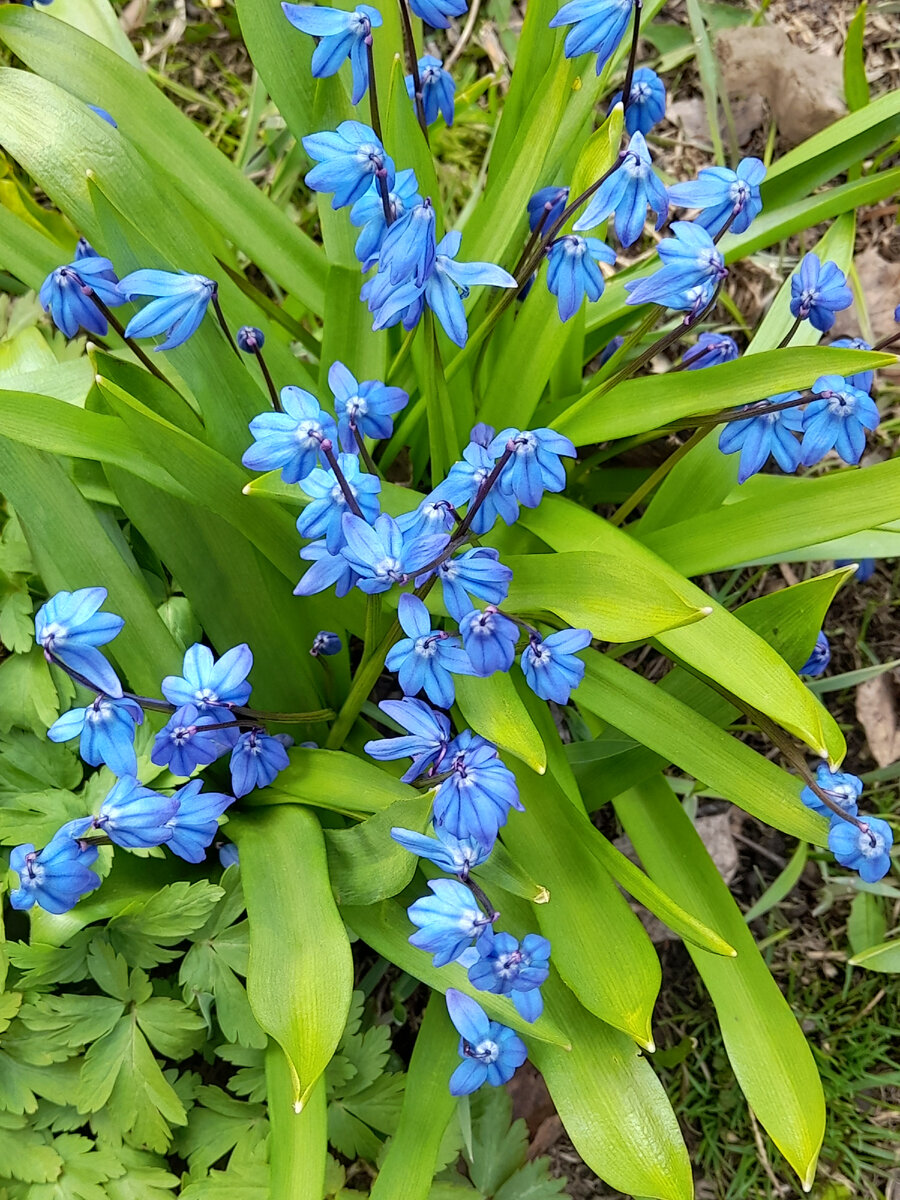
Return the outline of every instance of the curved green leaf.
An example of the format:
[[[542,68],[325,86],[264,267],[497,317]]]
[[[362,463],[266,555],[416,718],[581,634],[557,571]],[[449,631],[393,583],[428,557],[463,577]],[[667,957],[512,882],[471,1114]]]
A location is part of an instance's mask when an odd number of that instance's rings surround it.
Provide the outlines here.
[[[715,1005],[728,1057],[753,1112],[800,1178],[806,1191],[812,1184],[825,1126],[825,1099],[814,1061],[798,1022],[764,962],[738,908],[695,830],[665,780],[660,777],[622,795],[614,804],[648,872],[677,900],[690,904],[707,920],[716,922],[738,951],[736,959],[713,956],[689,944],[688,949]]]
[[[265,808],[231,817],[228,828],[239,849],[249,925],[250,951],[247,991],[253,1013],[262,1028],[281,1045],[290,1065],[293,1107],[300,1113],[343,1036],[352,993],[353,963],[348,937],[332,896],[322,831],[313,813],[298,805]]]
[[[268,1150],[270,1169],[270,1193],[272,1197],[288,1196],[292,1200],[321,1200],[324,1192],[327,1157],[326,1081],[320,1078],[300,1114],[294,1108],[290,1064],[284,1052],[274,1039],[270,1039],[265,1056],[267,1096],[267,1110],[270,1127]]]
[[[306,804],[352,815],[381,812],[398,801],[409,799],[413,794],[413,790],[372,763],[342,751],[294,747],[290,750],[291,766],[280,773],[275,782],[263,792],[255,792],[248,798],[252,803],[255,795],[260,804]]]
[[[547,754],[544,743],[515,687],[508,673],[499,672],[488,678],[473,676],[456,676],[456,702],[468,726],[501,748],[515,755],[541,775],[546,770]]]
[[[325,833],[330,878],[337,902],[341,904],[369,904],[396,895],[406,887],[415,873],[418,858],[391,839],[390,830],[395,826],[423,833],[429,819],[433,797],[430,793],[418,794],[409,789],[410,794],[348,829],[328,829]]]
[[[849,961],[850,965],[891,974],[900,973],[900,939],[893,939],[868,948],[855,955]]]

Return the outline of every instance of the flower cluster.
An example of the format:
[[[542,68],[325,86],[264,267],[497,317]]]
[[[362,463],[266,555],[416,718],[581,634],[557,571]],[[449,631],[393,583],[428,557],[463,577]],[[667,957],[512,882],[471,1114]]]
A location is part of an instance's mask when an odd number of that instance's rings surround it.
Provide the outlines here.
[[[64,670],[78,684],[96,694],[92,703],[66,712],[48,729],[48,737],[57,743],[78,738],[81,757],[92,766],[106,765],[118,778],[95,814],[67,822],[40,852],[30,843],[14,848],[10,861],[21,883],[11,894],[12,907],[27,909],[36,904],[55,914],[66,911],[101,881],[91,867],[96,861],[100,843],[141,850],[163,845],[188,862],[201,863],[218,827],[218,819],[235,798],[272,782],[279,771],[289,766],[286,748],[293,740],[285,735],[272,735],[245,706],[252,690],[246,679],[254,661],[247,645],[236,646],[216,660],[209,648],[196,643],[186,651],[182,676],[167,676],[161,686],[165,702],[127,693],[100,647],[112,642],[125,624],[120,616],[100,610],[108,594],[103,587],[56,593],[35,615],[36,638],[48,661]],[[201,779],[191,779],[168,796],[139,783],[135,728],[143,722],[145,709],[172,713],[152,744],[151,762],[186,780],[199,768],[229,754],[232,794],[203,791]]]
[[[893,842],[893,834],[890,826],[884,820],[874,817],[861,817],[858,811],[858,802],[863,790],[862,780],[855,775],[843,772],[833,772],[823,763],[816,770],[816,788],[831,800],[831,806],[825,804],[821,796],[810,786],[804,787],[800,797],[806,806],[823,816],[830,818],[828,845],[839,864],[857,871],[865,883],[875,883],[884,877],[890,869],[890,852]]]

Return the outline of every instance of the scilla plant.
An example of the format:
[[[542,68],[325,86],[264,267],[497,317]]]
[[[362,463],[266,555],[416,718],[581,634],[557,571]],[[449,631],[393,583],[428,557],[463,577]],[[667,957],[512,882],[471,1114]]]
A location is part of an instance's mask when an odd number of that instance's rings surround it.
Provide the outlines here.
[[[777,160],[710,161],[695,181],[665,178],[655,161],[653,128],[665,113],[666,84],[638,55],[663,0],[531,0],[481,175],[465,195],[440,158],[452,121],[486,114],[431,50],[464,0],[411,0],[345,9],[237,0],[237,15],[260,80],[290,135],[302,179],[269,195],[171,104],[139,64],[104,3],[57,0],[49,12],[5,6],[0,37],[19,65],[0,70],[0,137],[12,164],[0,210],[0,251],[13,291],[32,288],[59,334],[10,326],[0,404],[0,479],[9,510],[0,563],[9,582],[0,628],[11,653],[0,667],[9,766],[2,768],[10,910],[0,1127],[29,1147],[26,1166],[2,1162],[11,1195],[158,1195],[179,1185],[187,1198],[227,1194],[318,1200],[337,1189],[328,1147],[371,1161],[372,1200],[427,1200],[456,1127],[472,1158],[470,1092],[503,1084],[528,1057],[542,1074],[576,1149],[601,1179],[629,1194],[679,1200],[692,1194],[689,1156],[652,1062],[660,961],[621,887],[682,937],[715,1004],[733,1071],[760,1124],[806,1188],[812,1186],[826,1115],[813,1054],[666,776],[670,766],[871,884],[890,870],[891,823],[867,809],[839,727],[804,681],[829,602],[856,567],[836,568],[739,606],[736,593],[690,582],[749,564],[887,553],[900,510],[900,464],[859,465],[879,419],[877,371],[896,362],[891,345],[829,338],[836,313],[850,307],[855,210],[897,192],[900,171],[882,165],[900,130],[900,97],[869,100],[857,51],[847,52],[852,112]],[[432,990],[406,1079],[373,1069],[354,994],[391,970]],[[783,281],[756,330],[747,328],[728,289],[740,260],[784,244]],[[589,819],[610,803],[643,864],[634,866]],[[483,1168],[442,1181],[452,1195],[498,1192]],[[655,470],[617,466],[618,455],[645,442],[658,447]],[[672,664],[656,683],[641,674],[643,645]],[[809,253],[793,253],[793,236],[828,225]],[[728,729],[750,721],[771,750]],[[241,1067],[224,1092],[215,1060]]]

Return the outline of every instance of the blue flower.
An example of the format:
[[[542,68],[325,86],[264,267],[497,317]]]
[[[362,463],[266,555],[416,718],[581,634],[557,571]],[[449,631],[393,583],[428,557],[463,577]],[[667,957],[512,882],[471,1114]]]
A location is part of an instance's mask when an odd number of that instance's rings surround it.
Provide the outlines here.
[[[486,677],[498,671],[509,671],[515,659],[515,649],[519,636],[518,625],[489,604],[484,610],[473,610],[458,620],[464,648],[477,676]]]
[[[766,169],[761,160],[752,157],[742,159],[735,170],[722,166],[701,169],[698,180],[676,184],[668,189],[669,198],[676,206],[702,210],[694,221],[714,235],[720,233],[734,214],[729,229],[736,234],[745,232],[762,209],[759,185],[765,177]]]
[[[180,707],[186,704],[195,704],[199,711],[245,705],[252,689],[246,678],[253,665],[252,653],[246,643],[233,647],[216,660],[210,648],[196,642],[186,651],[183,662],[183,676],[167,676],[162,681],[161,690],[168,701]]]
[[[842,772],[833,772],[824,764],[819,764],[816,773],[816,782],[821,789],[850,816],[856,816],[858,809],[858,801],[863,789],[863,781],[853,774]],[[809,786],[803,788],[800,799],[808,808],[833,821],[839,819],[821,800]]]
[[[174,775],[187,778],[200,766],[208,765],[227,752],[234,743],[238,733],[237,727],[205,729],[209,726],[218,726],[233,719],[229,709],[208,709],[202,712],[193,704],[187,704],[176,710],[156,736],[150,758],[158,766],[167,766]]]
[[[879,425],[879,414],[876,404],[867,393],[849,384],[840,376],[828,375],[818,378],[811,389],[820,398],[807,405],[803,415],[803,438],[801,448],[801,461],[804,466],[815,465],[832,447],[847,464],[857,464],[865,448],[866,430],[873,430]]]
[[[500,827],[506,823],[510,808],[525,811],[520,801],[515,777],[499,758],[496,746],[466,729],[449,745],[442,768],[451,773],[438,787],[434,800],[433,821],[436,831],[441,825],[456,837],[463,839],[473,837],[485,845],[493,845]]]
[[[399,844],[410,852],[430,861],[443,870],[466,879],[470,871],[485,861],[489,857],[492,847],[484,845],[475,838],[458,839],[441,826],[435,829],[435,839],[416,832],[396,827],[391,829],[391,837]]]
[[[324,537],[328,554],[337,555],[345,544],[341,518],[350,514],[342,488],[331,469],[316,468],[302,480],[301,488],[312,501],[297,518],[297,528],[301,536],[313,539]],[[341,452],[338,456],[338,465],[352,495],[362,513],[365,522],[373,522],[379,513],[378,493],[382,490],[379,478],[361,470],[357,456]]]
[[[378,260],[381,246],[388,227],[385,218],[381,192],[375,179],[364,195],[353,204],[350,213],[351,224],[363,227],[355,246],[355,253],[362,266],[363,272],[367,272]],[[393,187],[389,193],[389,203],[394,222],[412,208],[422,203],[415,174],[412,169],[405,169],[397,173]]]
[[[92,104],[88,104],[87,107],[108,124],[114,128],[118,127],[116,121],[109,112],[102,108]],[[43,2],[48,2],[48,0],[43,0]]]
[[[188,862],[199,863],[205,859],[206,851],[218,830],[218,817],[235,801],[233,796],[212,792],[202,792],[202,780],[195,778],[180,788],[173,797],[178,803],[177,812],[166,822],[173,834],[166,844],[170,851]]]
[[[869,370],[845,377],[846,382],[852,386],[867,393],[871,393],[875,375],[874,370]],[[852,348],[869,352],[872,348],[871,344],[859,337],[843,337],[835,340],[829,344],[835,348]]]
[[[841,567],[851,565],[858,565],[854,577],[858,582],[863,583],[869,580],[876,570],[877,560],[873,558],[862,558],[857,561],[853,559],[841,559],[835,560],[835,567]]]
[[[490,929],[479,940],[476,948],[480,959],[470,967],[468,974],[470,983],[478,989],[496,994],[510,995],[519,1014],[529,1022],[535,1021],[543,1012],[543,1001],[539,989],[549,976],[550,941],[537,934],[527,934],[520,945],[516,938],[508,933],[495,933]]]
[[[624,339],[620,334],[610,340],[599,355],[598,364],[601,367],[607,363],[618,351],[624,343]]]
[[[451,531],[456,523],[453,506],[449,500],[435,498],[435,493],[431,493],[413,511],[401,514],[397,517],[397,522],[404,536],[418,536],[422,534],[433,534]]]
[[[367,46],[371,44],[371,30],[382,25],[381,15],[375,8],[359,3],[351,13],[332,8],[282,2],[283,12],[295,28],[321,39],[312,56],[311,73],[314,78],[323,78],[336,74],[343,62],[349,58],[351,63],[353,84],[351,101],[355,106],[364,96],[369,84]]]
[[[173,273],[160,270],[140,269],[122,278],[119,285],[124,297],[131,300],[138,296],[157,297],[129,320],[124,336],[136,338],[166,334],[165,341],[154,348],[156,352],[173,349],[187,341],[196,331],[205,316],[209,304],[217,294],[217,283],[204,276],[185,272]]]
[[[33,844],[21,844],[10,851],[9,867],[19,875],[19,887],[11,890],[9,898],[13,909],[28,910],[36,904],[48,912],[59,915],[70,910],[82,896],[98,887],[101,881],[97,874],[89,868],[98,858],[98,847],[79,841],[80,836],[87,834],[92,825],[91,817],[82,817],[69,822],[60,828],[46,847],[37,853]]]
[[[97,611],[107,598],[107,589],[99,587],[57,592],[35,614],[35,637],[47,656],[84,678],[100,692],[115,699],[123,697],[121,684],[103,654],[95,648],[113,640],[124,626],[124,619],[116,615]]]
[[[723,258],[709,233],[697,223],[680,221],[672,223],[671,230],[675,236],[661,240],[658,247],[659,255],[665,265],[649,277],[624,283],[629,294],[628,304],[656,303],[675,309],[700,311],[712,298],[716,285],[728,275]]]
[[[799,272],[791,277],[791,292],[790,311],[795,318],[808,319],[815,329],[826,333],[834,324],[836,312],[848,308],[853,302],[852,292],[846,283],[846,276],[833,261],[826,261],[823,265],[815,253],[811,252],[806,254],[800,264]]]
[[[218,852],[220,864],[224,869],[239,865],[239,854],[238,847],[233,843],[229,842],[220,846]]]
[[[388,669],[397,673],[399,683],[404,695],[411,696],[423,691],[433,703],[447,709],[454,703],[455,691],[452,674],[472,675],[472,667],[458,639],[441,630],[432,630],[430,614],[419,597],[407,593],[401,596],[398,605],[398,618],[407,637],[397,642],[388,653],[385,664]]]
[[[313,566],[306,571],[294,589],[294,595],[306,596],[318,593],[334,585],[338,598],[347,595],[358,582],[359,576],[354,572],[349,563],[341,554],[330,554],[325,543],[322,539],[311,543],[300,550],[300,557],[313,562]]]
[[[455,1096],[466,1095],[475,1091],[486,1082],[493,1086],[499,1086],[507,1082],[527,1058],[527,1050],[524,1043],[513,1030],[489,1019],[477,1002],[458,990],[449,987],[446,994],[447,1007],[453,1024],[460,1034],[459,1055],[463,1060],[450,1077],[450,1093]]]
[[[467,10],[466,0],[410,0],[410,7],[415,14],[434,28],[449,28],[450,24],[449,18],[463,15]]]
[[[533,508],[539,504],[544,491],[559,492],[565,489],[565,472],[560,456],[575,457],[577,452],[571,440],[548,427],[525,431],[510,427],[495,435],[488,452],[498,458],[504,450],[511,447],[512,453],[501,473],[497,485],[501,491],[513,494],[522,505]]]
[[[104,800],[92,823],[115,844],[128,849],[140,848],[145,849],[170,841],[175,833],[168,822],[177,814],[179,802],[175,796],[167,797],[141,785],[136,778],[127,776],[118,780]]]
[[[230,762],[233,792],[236,797],[242,797],[255,788],[262,788],[272,783],[279,773],[290,765],[286,747],[294,744],[289,735],[270,735],[263,729],[252,729],[240,736],[232,751]]]
[[[255,442],[242,456],[243,465],[254,471],[266,471],[280,468],[284,483],[300,483],[317,465],[325,461],[321,448],[324,438],[334,442],[337,436],[337,429],[333,418],[321,409],[318,400],[310,393],[296,386],[282,388],[280,395],[284,412],[268,411],[255,417],[248,426]]]
[[[472,893],[463,883],[449,879],[435,879],[427,883],[434,895],[421,898],[412,904],[408,910],[409,920],[420,928],[408,940],[412,945],[434,955],[434,967],[442,967],[453,961],[491,926],[492,919],[481,911]]]
[[[442,113],[448,127],[453,125],[455,83],[451,74],[443,69],[442,61],[434,56],[425,54],[418,61],[419,79],[421,84],[423,109],[426,123],[430,125],[436,121],[439,113]],[[415,100],[415,82],[412,75],[408,75],[405,82],[410,100]]]
[[[105,763],[115,775],[136,775],[137,761],[134,747],[135,725],[143,722],[143,711],[137,702],[126,699],[111,699],[99,695],[88,707],[71,709],[59,717],[49,729],[46,736],[54,742],[64,742],[80,735],[79,753],[83,760],[93,766]]]
[[[735,360],[739,355],[739,349],[735,340],[728,335],[709,332],[701,332],[697,342],[684,353],[682,361],[690,371],[722,364]]]
[[[817,636],[815,644],[809,657],[797,674],[815,677],[822,675],[829,665],[831,657],[830,645],[824,631],[820,630]]]
[[[499,266],[483,262],[458,263],[456,259],[461,243],[461,233],[454,231],[445,235],[437,245],[433,267],[424,285],[424,291],[412,281],[393,289],[386,275],[381,272],[362,289],[375,318],[372,329],[377,330],[395,324],[402,319],[406,328],[411,328],[419,318],[423,301],[428,304],[449,338],[461,348],[467,342],[468,332],[462,301],[467,296],[472,285],[485,285],[501,287],[518,287],[515,278]]]
[[[573,227],[576,232],[594,228],[614,212],[616,233],[623,246],[630,246],[638,239],[643,231],[648,207],[657,214],[656,227],[657,231],[665,223],[668,211],[668,196],[665,186],[653,170],[651,157],[644,138],[639,131],[631,136],[628,148],[620,165],[601,185],[590,201],[587,208]]]
[[[56,326],[69,338],[74,337],[80,328],[104,337],[109,329],[106,318],[91,298],[94,294],[108,307],[120,305],[125,301],[109,259],[94,254],[76,258],[75,262],[54,269],[41,284],[39,299],[44,311],[49,312]]]
[[[450,616],[458,622],[473,609],[473,596],[497,605],[506,599],[513,572],[499,561],[499,553],[496,549],[478,546],[443,562],[436,570],[442,585],[444,603]],[[420,586],[427,576],[419,576],[416,581],[416,586]]]
[[[725,424],[719,438],[719,448],[725,455],[741,450],[737,482],[741,483],[762,469],[771,453],[783,471],[790,473],[796,470],[800,461],[801,450],[799,441],[791,435],[802,430],[803,418],[799,408],[790,408],[772,412],[762,411],[754,415]],[[763,403],[761,407],[801,398],[799,392],[776,394]],[[755,408],[751,404],[747,411],[752,414]]]
[[[351,205],[364,196],[374,179],[385,179],[388,189],[394,184],[394,165],[372,128],[358,121],[349,120],[340,123],[336,131],[326,131],[301,138],[308,155],[318,163],[306,175],[305,182],[312,190],[335,194],[331,206],[336,209]]]
[[[533,194],[527,203],[527,209],[530,229],[533,233],[540,227],[541,232],[545,232],[552,228],[564,212],[569,196],[569,188],[565,186],[548,186]]]
[[[261,350],[265,343],[265,338],[263,332],[256,327],[248,326],[241,326],[237,331],[235,338],[238,347],[242,352],[255,354],[257,351]]]
[[[350,513],[345,513],[342,524],[344,543],[341,552],[355,572],[360,576],[357,586],[366,594],[374,594],[388,590],[396,583],[402,585],[440,554],[449,540],[446,534],[410,537],[403,534],[395,520],[386,514],[379,516],[372,525]]]
[[[629,134],[640,132],[645,135],[665,116],[666,104],[666,93],[665,84],[651,68],[639,67],[634,72],[628,105],[625,114],[625,126]],[[613,97],[608,107],[608,115],[613,107],[623,99],[623,92],[619,91]]]
[[[494,467],[498,454],[494,455],[481,443],[472,441],[463,452],[463,460],[452,465],[445,479],[432,492],[432,498],[445,500],[457,508],[473,501]],[[471,526],[472,532],[479,535],[490,531],[499,516],[508,526],[514,524],[519,514],[519,505],[516,496],[497,487],[492,487],[485,497],[474,518]]]
[[[579,685],[585,673],[585,663],[575,655],[591,644],[590,630],[580,629],[568,629],[554,633],[543,639],[533,634],[522,653],[520,662],[528,685],[543,700],[552,700],[561,705],[568,703],[571,691]]]
[[[598,76],[617,48],[627,30],[633,7],[633,0],[569,0],[549,23],[550,28],[573,25],[565,40],[565,57],[572,58],[591,51],[597,54],[596,69]]]
[[[408,697],[398,701],[386,700],[380,702],[379,707],[407,732],[408,736],[371,740],[364,745],[365,752],[378,761],[387,761],[407,757],[412,758],[412,764],[402,777],[402,781],[409,783],[424,773],[434,774],[439,769],[450,743],[450,722],[443,713],[434,711],[423,701]]]
[[[380,381],[370,380],[359,383],[343,363],[334,362],[329,370],[328,382],[335,399],[335,412],[338,422],[338,433],[342,450],[356,454],[357,446],[353,430],[358,429],[362,436],[377,439],[385,439],[391,436],[393,428],[392,416],[406,406],[409,400],[408,394],[402,388],[389,386]]]
[[[77,261],[87,258],[98,257],[96,251],[90,243],[82,235],[76,244],[75,259]]]
[[[548,290],[557,297],[557,304],[560,320],[566,321],[577,312],[586,296],[591,302],[599,299],[605,289],[605,280],[597,264],[602,261],[612,266],[615,262],[615,252],[598,239],[567,235],[553,242],[547,252],[548,267],[547,276]]]
[[[862,817],[869,829],[865,832],[849,822],[836,821],[832,823],[828,837],[828,846],[840,865],[858,871],[862,880],[867,883],[875,883],[885,876],[890,868],[889,852],[893,843],[892,828],[882,819],[871,817]]]
[[[436,248],[435,231],[435,213],[430,199],[426,198],[423,202],[409,209],[389,227],[383,239],[379,255],[379,272],[387,273],[392,286],[411,282],[419,289],[423,288],[434,266]]]
[[[312,657],[325,656],[331,656],[339,653],[343,647],[342,639],[335,633],[328,631],[321,631],[316,634],[309,652]]]

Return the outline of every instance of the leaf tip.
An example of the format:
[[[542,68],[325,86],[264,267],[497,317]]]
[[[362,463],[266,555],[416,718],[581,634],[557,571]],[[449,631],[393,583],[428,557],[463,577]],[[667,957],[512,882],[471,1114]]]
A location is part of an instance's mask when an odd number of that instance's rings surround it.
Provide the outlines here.
[[[293,1112],[298,1115],[302,1112],[304,1106],[302,1099],[297,1099],[292,1103]]]
[[[548,888],[540,884],[533,899],[533,903],[538,904],[545,904],[549,902],[550,898],[550,892]]]
[[[251,495],[253,491],[252,486],[252,481],[246,484],[242,489],[242,494]]]

